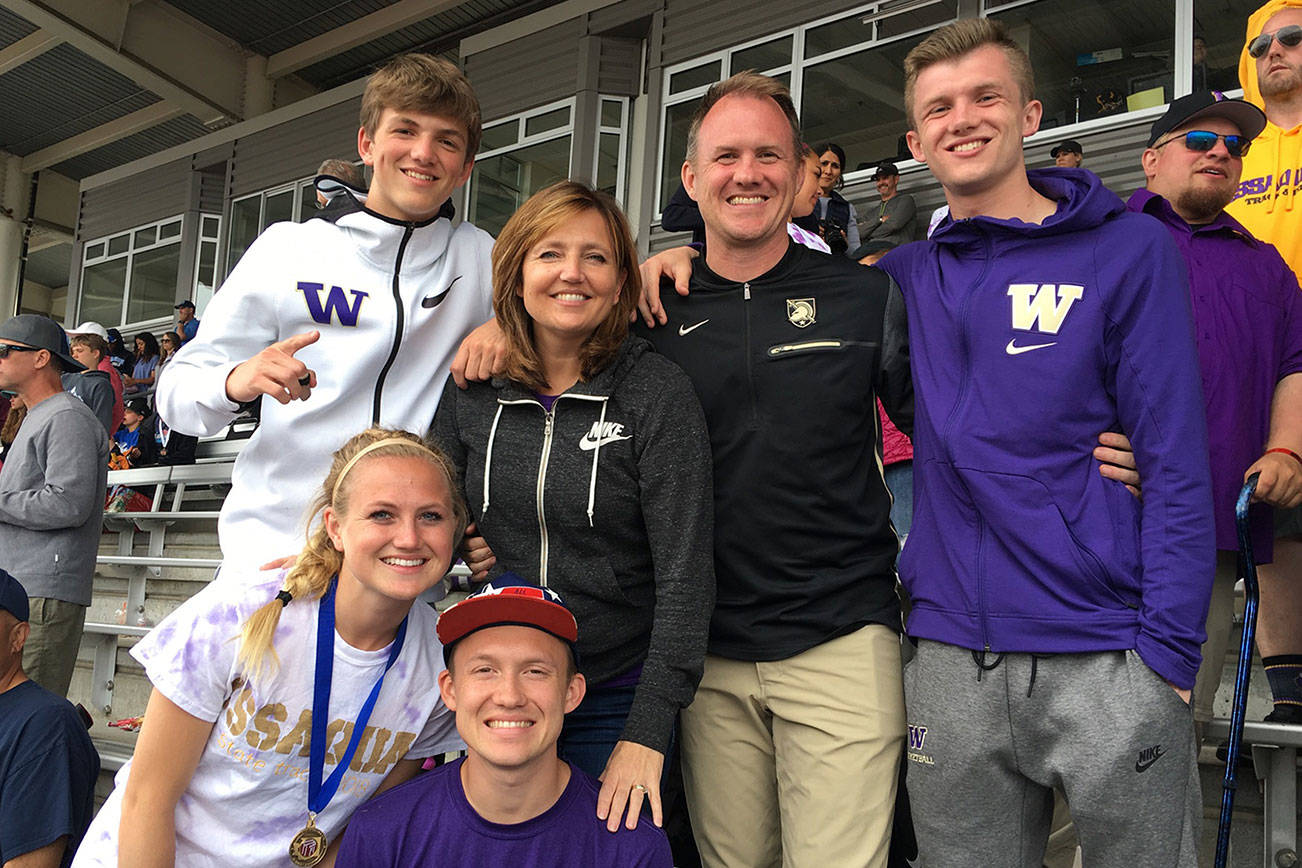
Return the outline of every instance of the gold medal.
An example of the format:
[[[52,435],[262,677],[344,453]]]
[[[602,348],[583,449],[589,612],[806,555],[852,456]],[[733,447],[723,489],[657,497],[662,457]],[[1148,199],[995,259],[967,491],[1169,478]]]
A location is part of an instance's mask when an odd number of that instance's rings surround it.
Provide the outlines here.
[[[292,840],[289,846],[289,857],[294,866],[315,866],[323,860],[327,849],[327,842],[325,834],[314,825],[314,814],[309,813],[307,824]]]

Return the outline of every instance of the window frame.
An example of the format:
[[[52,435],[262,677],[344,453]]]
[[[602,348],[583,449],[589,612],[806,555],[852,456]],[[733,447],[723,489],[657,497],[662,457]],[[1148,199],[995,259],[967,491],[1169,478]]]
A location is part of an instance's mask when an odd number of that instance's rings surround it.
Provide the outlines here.
[[[82,246],[82,260],[80,265],[77,300],[77,321],[81,320],[84,301],[85,274],[87,268],[125,259],[127,263],[120,306],[117,316],[118,322],[109,327],[128,329],[158,322],[166,317],[156,317],[128,322],[126,318],[131,296],[131,289],[136,256],[162,248],[174,246],[178,251],[178,280],[180,276],[180,257],[184,228],[185,215],[181,214],[137,225],[86,241]],[[125,237],[128,243],[127,250],[116,253],[108,253],[110,241]],[[153,230],[154,242],[136,245],[136,233]],[[177,231],[165,239],[160,237],[164,227],[177,226]],[[101,245],[101,251],[93,256],[90,251],[97,245]]]
[[[660,107],[660,123],[654,195],[655,207],[655,221],[659,222],[661,211],[660,203],[664,198],[666,140],[668,135],[668,113],[671,107],[687,102],[699,101],[713,84],[727,79],[735,71],[731,68],[733,56],[742,51],[791,36],[791,61],[758,71],[769,76],[788,75],[789,89],[798,114],[802,108],[804,71],[811,67],[870,49],[914,38],[949,23],[931,24],[888,36],[878,36],[881,24],[896,16],[917,10],[914,4],[902,3],[897,0],[878,0],[873,3],[858,6],[689,59],[664,68],[662,93],[666,94]],[[874,20],[862,26],[871,28],[872,37],[844,47],[809,56],[805,54],[806,33],[822,26],[842,21],[848,24],[871,15]],[[719,61],[720,77],[714,82],[687,89],[669,96],[671,77],[676,74],[713,61]],[[938,2],[954,2],[955,16],[949,22],[959,19],[962,6],[957,0],[938,0]]]
[[[917,5],[899,0],[878,0],[709,52],[695,56],[663,68],[658,138],[652,190],[654,222],[659,224],[665,184],[678,178],[667,179],[665,163],[670,108],[701,99],[712,84],[699,85],[670,95],[671,76],[708,63],[719,62],[719,82],[732,75],[731,58],[738,52],[788,36],[792,37],[792,53],[790,62],[759,71],[766,75],[789,74],[789,88],[798,113],[802,111],[803,79],[806,70],[823,63],[906,39],[915,39],[947,23],[934,24],[885,37],[879,36],[878,25],[896,15],[917,11]],[[1194,31],[1195,0],[1172,0],[1174,13],[1172,31],[1173,99],[1187,95],[1191,90],[1192,42]],[[839,21],[850,22],[856,17],[873,17],[871,38],[817,55],[805,56],[807,31]],[[1137,120],[1146,121],[1157,110],[1142,109],[1099,118],[1091,118],[1039,131],[1028,143],[1033,144],[1042,138],[1070,137]],[[1013,9],[1034,5],[1045,0],[978,0],[957,0],[954,21],[974,16],[983,18]],[[846,182],[857,182],[872,173],[870,169],[846,174]]]

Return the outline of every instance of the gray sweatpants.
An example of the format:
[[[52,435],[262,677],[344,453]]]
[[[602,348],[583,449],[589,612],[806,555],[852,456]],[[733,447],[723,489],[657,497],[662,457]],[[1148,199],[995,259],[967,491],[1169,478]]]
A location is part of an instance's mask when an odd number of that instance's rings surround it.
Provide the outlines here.
[[[985,653],[983,670],[968,649],[924,640],[905,670],[908,788],[923,868],[978,865],[993,868],[1040,868],[1049,831],[1054,787],[1063,790],[1078,829],[1084,863],[1091,868],[1195,867],[1201,807],[1191,709],[1134,651],[1049,655]]]

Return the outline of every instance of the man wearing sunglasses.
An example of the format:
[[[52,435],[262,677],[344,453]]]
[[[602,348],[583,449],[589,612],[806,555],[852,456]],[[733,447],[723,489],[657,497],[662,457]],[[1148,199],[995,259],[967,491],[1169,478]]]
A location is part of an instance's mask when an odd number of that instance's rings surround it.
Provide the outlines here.
[[[67,694],[91,591],[104,502],[109,444],[104,427],[88,407],[61,387],[60,371],[80,371],[84,368],[70,355],[67,337],[55,321],[37,315],[19,315],[0,324],[0,389],[16,392],[29,410],[0,471],[0,569],[22,576],[30,600],[30,635],[24,650],[23,667],[29,678],[60,697]]]
[[[1302,54],[1302,0],[1270,0],[1249,18],[1239,69],[1245,99],[1264,109],[1268,122],[1243,162],[1242,180],[1227,211],[1257,238],[1275,245],[1295,275],[1302,274],[1302,208],[1297,201],[1302,192]],[[1276,704],[1267,721],[1302,724],[1302,508],[1276,510],[1274,561],[1260,570],[1261,596],[1257,640]]]
[[[1266,116],[1253,104],[1203,90],[1174,101],[1165,115],[1155,121],[1142,162],[1148,185],[1130,197],[1128,209],[1156,217],[1168,229],[1188,263],[1208,426],[1216,527],[1217,565],[1201,666],[1194,689],[1194,717],[1199,728],[1210,720],[1229,641],[1238,546],[1233,517],[1237,493],[1247,475],[1261,472],[1256,499],[1278,507],[1296,506],[1302,497],[1302,383],[1302,299],[1297,280],[1274,247],[1256,240],[1224,210],[1236,191],[1249,145],[1266,125]],[[1258,507],[1252,515],[1253,548],[1259,563],[1271,561],[1272,519],[1269,510]]]

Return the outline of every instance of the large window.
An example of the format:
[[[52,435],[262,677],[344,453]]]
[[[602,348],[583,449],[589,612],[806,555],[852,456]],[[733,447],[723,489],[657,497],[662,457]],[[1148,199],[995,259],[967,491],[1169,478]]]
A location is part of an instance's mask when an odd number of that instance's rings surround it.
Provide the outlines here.
[[[1036,79],[1037,95],[1045,107],[1041,129],[1067,125],[1167,103],[1175,97],[1174,66],[1175,0],[1146,0],[1141,4],[1126,0],[1019,0],[984,0],[988,17],[1002,21],[1030,56]]]
[[[226,274],[230,271],[265,228],[273,223],[286,221],[301,222],[311,217],[316,208],[315,190],[313,186],[313,178],[307,178],[237,199],[232,204],[230,227],[226,259]]]
[[[959,0],[884,0],[666,68],[657,200],[662,207],[678,186],[690,118],[709,85],[747,68],[787,81],[800,114],[806,142],[833,141],[845,148],[850,173],[884,159],[909,157],[903,138],[907,128],[902,101],[904,56],[931,30],[958,17]],[[1248,15],[1259,5],[1255,0],[989,0],[963,1],[964,14],[978,14],[1002,21],[1030,55],[1045,112],[1042,128],[1063,127],[1161,105],[1188,92],[1188,87],[1237,88],[1237,63]]]
[[[848,171],[907,154],[902,138],[907,129],[902,96],[902,58],[924,33],[957,17],[957,0],[941,0],[926,4],[888,0],[815,22],[667,69],[658,199],[662,207],[678,187],[691,117],[709,85],[749,68],[786,82],[800,112],[805,140],[811,143],[832,140],[847,151]]]
[[[172,316],[178,282],[182,217],[176,217],[89,242],[84,247],[78,318],[82,321],[91,320],[110,326],[128,325]]]
[[[1194,28],[1191,59],[1194,89],[1207,88],[1221,90],[1234,90],[1241,87],[1238,77],[1238,64],[1246,37],[1246,21],[1261,4],[1258,0],[1194,0]]]
[[[214,214],[200,214],[200,228],[195,266],[194,292],[192,298],[196,306],[196,316],[201,317],[216,289],[218,248],[220,236],[221,216]]]
[[[533,194],[547,185],[571,176],[571,156],[574,138],[574,99],[569,99],[547,105],[486,125],[473,173],[467,186],[465,218],[494,236],[499,233],[511,215]],[[621,200],[625,182],[628,111],[628,98],[603,96],[600,100],[594,158],[596,186]]]

